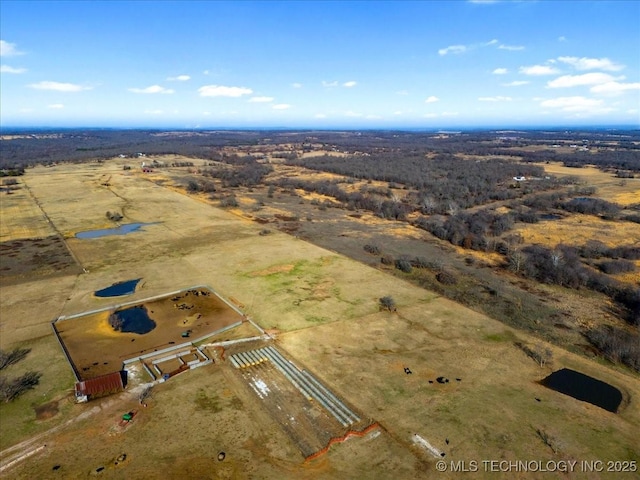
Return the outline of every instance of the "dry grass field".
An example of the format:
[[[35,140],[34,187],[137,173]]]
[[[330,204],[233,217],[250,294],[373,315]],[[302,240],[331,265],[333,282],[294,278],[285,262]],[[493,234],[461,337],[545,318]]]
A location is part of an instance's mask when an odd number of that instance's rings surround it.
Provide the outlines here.
[[[555,163],[548,164],[538,164],[548,173],[555,176],[575,176],[583,183],[597,188],[596,196],[608,201],[617,203],[623,206],[640,203],[640,178],[628,179],[623,179],[617,178],[612,172],[605,172],[593,166],[589,166],[582,168],[576,168],[566,167],[561,164]]]
[[[589,240],[597,240],[609,246],[630,245],[636,244],[640,236],[640,225],[630,222],[614,221],[608,221],[592,215],[576,214],[569,214],[558,220],[543,220],[536,224],[529,224],[519,225],[514,230],[521,234],[526,243],[540,244],[552,247],[562,243],[577,245],[583,245]]]
[[[4,350],[19,346],[33,349],[26,359],[6,370],[10,377],[31,368],[42,373],[41,384],[14,402],[0,405],[1,438],[0,469],[18,454],[42,449],[0,472],[4,478],[82,478],[99,474],[105,478],[150,479],[159,478],[362,478],[364,471],[367,478],[459,478],[459,473],[437,473],[434,456],[413,440],[418,435],[446,454],[445,460],[603,460],[640,461],[637,433],[640,429],[639,376],[592,361],[552,346],[553,361],[542,368],[514,345],[517,340],[531,346],[541,342],[487,317],[377,269],[278,231],[260,236],[263,225],[209,205],[205,200],[153,183],[161,176],[121,170],[125,161],[114,160],[98,164],[63,165],[32,169],[20,180],[27,184],[86,272],[49,279],[36,278],[2,287],[0,345]],[[139,406],[136,389],[79,406],[68,401],[73,376],[53,335],[50,321],[60,315],[71,315],[108,306],[114,300],[95,298],[93,291],[130,278],[143,278],[139,287],[127,300],[134,301],[200,284],[210,285],[238,305],[258,324],[274,334],[273,344],[380,427],[361,438],[353,438],[331,447],[326,455],[305,463],[303,455],[227,360],[187,372],[156,386],[146,408]],[[545,388],[537,383],[554,369],[573,368],[614,385],[623,393],[623,404],[617,415]],[[121,211],[124,223],[143,222],[155,223],[128,235],[83,240],[73,237],[77,232],[109,226],[105,211]],[[391,294],[399,307],[395,313],[378,310],[378,298]],[[15,225],[34,223],[33,208],[16,209]],[[590,475],[572,474],[565,478],[633,478],[633,474]],[[138,411],[130,425],[120,426],[122,413]],[[550,478],[548,473],[508,475],[512,478]],[[310,223],[323,229],[321,214]],[[435,380],[442,375],[451,381],[441,384]],[[337,233],[327,221],[327,235]],[[242,335],[228,331],[224,339]],[[478,478],[496,477],[479,471]],[[22,441],[22,448],[8,449]]]

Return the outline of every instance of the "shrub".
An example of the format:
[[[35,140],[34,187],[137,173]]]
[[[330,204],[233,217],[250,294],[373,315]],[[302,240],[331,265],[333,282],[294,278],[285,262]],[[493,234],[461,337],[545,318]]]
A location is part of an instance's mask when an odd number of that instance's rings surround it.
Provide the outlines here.
[[[412,266],[410,261],[405,259],[399,259],[395,261],[395,268],[400,270],[406,273],[411,273],[412,269]]]
[[[380,249],[378,246],[370,244],[366,244],[363,248],[366,252],[375,255],[379,255],[380,253]]]
[[[389,311],[393,311],[397,310],[396,306],[395,301],[392,296],[384,296],[379,299],[379,304],[381,309],[386,309]]]
[[[629,332],[619,328],[608,326],[600,326],[587,332],[586,336],[590,343],[600,350],[605,357],[614,362],[622,363],[640,372],[640,335]]]
[[[229,207],[234,208],[239,206],[238,202],[235,196],[234,195],[230,195],[220,200],[220,206],[224,208]]]
[[[381,263],[385,265],[393,265],[395,262],[394,256],[387,254],[381,256]]]
[[[453,285],[457,284],[457,278],[450,272],[444,270],[439,272],[436,276],[437,281],[443,284],[444,285]]]
[[[106,216],[109,220],[113,221],[117,221],[115,222],[122,220],[123,216],[118,212],[112,212],[108,211],[106,212]]]
[[[411,261],[411,265],[416,268],[429,268],[430,264],[429,260],[424,257],[416,257]]]
[[[616,274],[623,273],[632,272],[637,268],[633,262],[626,260],[608,260],[598,264],[598,268],[603,272],[607,274]]]

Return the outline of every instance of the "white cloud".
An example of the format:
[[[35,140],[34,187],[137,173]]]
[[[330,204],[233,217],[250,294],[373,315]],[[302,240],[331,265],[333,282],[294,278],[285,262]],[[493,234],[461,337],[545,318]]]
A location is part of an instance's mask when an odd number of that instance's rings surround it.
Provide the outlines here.
[[[438,54],[442,56],[449,54],[459,54],[464,53],[468,51],[468,47],[464,45],[452,45],[445,48],[441,49],[438,50]]]
[[[623,79],[624,77],[617,78],[617,79],[608,74],[597,72],[578,75],[564,75],[546,83],[548,88],[567,88],[588,85],[596,85],[609,82],[620,79]]]
[[[24,68],[15,68],[8,65],[0,65],[0,73],[20,74],[24,73],[28,70]]]
[[[508,69],[506,68],[495,68],[492,73],[496,75],[503,75],[508,73]]]
[[[357,85],[357,82],[355,81],[349,81],[344,83],[343,82],[343,87],[347,87],[348,88],[353,87]]]
[[[16,56],[25,54],[23,52],[19,51],[14,43],[7,42],[3,40],[0,40],[0,56],[5,57]]]
[[[426,113],[421,116],[424,118],[428,118],[447,117],[454,117],[459,115],[459,113],[457,112],[452,112],[444,111],[446,112],[438,113]]]
[[[559,38],[558,36],[558,41],[561,42],[567,41],[567,38],[564,36],[560,36]]]
[[[401,111],[397,111],[393,112],[393,115],[401,115],[404,113]]]
[[[345,116],[350,117],[361,117],[364,115],[361,113],[350,111],[348,111],[344,113]]]
[[[525,47],[517,46],[511,46],[503,44],[499,44],[499,42],[497,39],[493,39],[487,42],[464,45],[459,44],[457,45],[452,45],[438,50],[438,54],[442,56],[450,54],[460,54],[468,52],[479,48],[497,45],[499,49],[512,50],[521,50]]]
[[[199,88],[198,91],[202,97],[240,97],[243,95],[249,95],[254,92],[250,88],[242,87],[234,87],[214,85],[207,85]]]
[[[397,95],[407,95],[410,93],[406,90],[402,90],[395,92]]]
[[[520,51],[525,49],[525,47],[523,46],[516,46],[501,44],[498,48],[503,50],[512,51]]]
[[[317,113],[319,114],[314,115],[314,118],[322,119],[327,118],[327,115],[322,113]]]
[[[609,95],[619,95],[627,91],[640,90],[640,82],[630,83],[620,83],[616,81],[612,81],[596,85],[595,85],[589,89],[593,93]]]
[[[325,87],[329,88],[336,87],[338,86],[338,82],[336,81],[331,82],[323,81],[322,82],[322,86]]]
[[[204,70],[202,73],[205,75],[209,75],[210,73],[210,71],[208,70]]]
[[[536,65],[532,66],[526,66],[520,67],[519,72],[526,75],[540,76],[545,75],[551,75],[559,73],[559,70],[551,66],[545,65]]]
[[[513,82],[505,83],[501,84],[502,86],[509,87],[513,87],[525,85],[531,83],[528,81],[511,81]]]
[[[64,105],[59,103],[55,104],[51,104],[50,106],[49,104],[47,108],[52,109],[63,109],[64,107]]]
[[[144,94],[173,94],[174,90],[165,88],[161,86],[157,85],[153,85],[145,88],[129,88],[128,90],[133,93]]]
[[[50,81],[42,81],[37,83],[28,85],[28,87],[39,90],[50,90],[64,92],[77,92],[85,90],[90,90],[93,88],[76,84],[69,83],[65,83]]]
[[[164,113],[163,110],[157,109],[153,109],[155,110],[145,110],[144,114],[156,115],[160,115]]]
[[[291,105],[289,104],[276,104],[272,106],[273,109],[278,110],[285,110],[291,108]]]
[[[500,96],[495,96],[493,97],[478,97],[478,101],[489,102],[497,102],[508,101],[512,101],[512,97]]]
[[[613,63],[609,58],[593,58],[581,57],[583,58],[565,56],[563,57],[558,57],[558,61],[568,64],[574,67],[578,70],[591,70],[596,69],[608,71],[618,71],[624,69],[624,65]]]
[[[594,113],[603,111],[603,101],[598,99],[588,98],[580,96],[573,96],[571,97],[560,97],[541,101],[540,105],[543,107],[560,109],[561,111],[568,112],[587,112]],[[609,111],[611,109],[604,109]]]
[[[435,96],[429,96],[425,101],[425,103],[434,103],[439,101],[439,98]]]
[[[370,120],[381,119],[384,117],[378,115],[372,114],[368,114],[370,115],[366,115],[365,118]]]
[[[268,103],[273,101],[274,99],[273,97],[261,96],[257,96],[255,97],[251,97],[248,102],[255,103]]]
[[[187,81],[191,79],[192,78],[188,75],[177,75],[179,76],[172,77],[168,77],[167,80],[170,81]]]
[[[301,88],[304,86],[300,83],[296,82],[291,84],[291,87],[296,88]]]

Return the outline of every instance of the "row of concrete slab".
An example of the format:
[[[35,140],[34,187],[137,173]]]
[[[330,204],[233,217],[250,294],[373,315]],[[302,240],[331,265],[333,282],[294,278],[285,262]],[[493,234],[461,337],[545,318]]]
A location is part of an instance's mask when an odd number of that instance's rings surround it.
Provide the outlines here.
[[[360,417],[355,413],[307,371],[301,370],[288,360],[274,347],[270,346],[263,348],[234,354],[230,356],[230,361],[235,368],[242,369],[258,365],[269,360],[308,400],[315,400],[345,427],[349,426],[360,421]]]

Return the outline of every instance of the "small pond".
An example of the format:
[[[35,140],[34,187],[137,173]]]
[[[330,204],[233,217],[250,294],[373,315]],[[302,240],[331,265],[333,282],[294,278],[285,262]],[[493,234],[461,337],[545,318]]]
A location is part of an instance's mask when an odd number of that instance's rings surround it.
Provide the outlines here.
[[[579,372],[566,368],[554,372],[550,375],[541,381],[541,384],[554,390],[582,401],[588,402],[611,412],[616,413],[619,406],[622,400],[622,395],[620,391],[611,385]]]
[[[153,225],[153,223],[132,223],[130,224],[125,224],[118,226],[120,227],[106,229],[90,230],[76,233],[75,237],[81,239],[86,239],[99,238],[107,236],[120,235],[125,235],[129,233],[135,232],[139,230],[143,227],[149,225]]]
[[[124,281],[115,283],[110,286],[100,290],[95,291],[94,294],[97,297],[111,297],[129,295],[134,293],[137,285],[141,279],[136,279],[134,280]]]
[[[146,307],[142,306],[137,306],[114,312],[122,322],[122,327],[118,330],[124,333],[134,333],[142,335],[151,332],[156,326],[156,322],[149,317]]]

